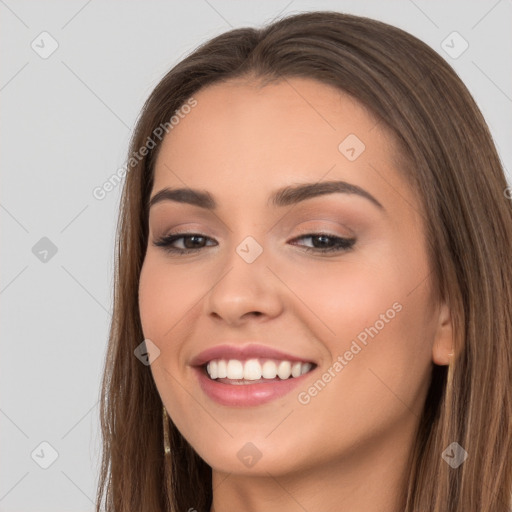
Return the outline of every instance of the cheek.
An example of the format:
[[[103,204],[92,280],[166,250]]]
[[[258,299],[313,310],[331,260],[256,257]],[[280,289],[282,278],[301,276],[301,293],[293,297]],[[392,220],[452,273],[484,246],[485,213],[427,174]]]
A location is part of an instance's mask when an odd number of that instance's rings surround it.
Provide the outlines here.
[[[332,359],[324,364],[325,373],[302,389],[299,404],[309,403],[299,411],[307,418],[311,431],[332,432],[342,445],[361,436],[373,436],[376,430],[391,428],[395,424],[413,419],[421,414],[431,366],[432,326],[425,314],[425,305],[428,300],[428,290],[423,284],[412,293],[408,276],[385,272],[384,268],[372,273],[367,265],[358,271],[355,266],[347,269],[332,272],[328,280],[310,281],[310,298],[317,297],[307,304],[322,318],[322,323],[317,321],[317,336],[324,332],[322,340]]]
[[[398,307],[394,303],[404,303],[403,284],[390,273],[389,267],[383,260],[378,264],[357,256],[336,261],[308,263],[307,272],[299,271],[298,264],[282,268],[280,274],[283,281],[288,284],[293,292],[293,300],[295,307],[301,307],[295,311],[302,321],[309,318],[310,327],[324,343],[328,343],[333,356],[360,333],[380,319],[380,315],[386,315],[390,318],[395,318]]]
[[[342,261],[309,266],[307,276],[290,268],[283,272],[283,281],[287,282],[301,301],[294,301],[301,309],[299,313],[302,322],[307,321],[310,328],[322,342],[329,352],[329,358],[333,363],[341,355],[346,361],[342,372],[351,384],[361,384],[360,391],[369,399],[373,388],[385,386],[378,379],[377,374],[394,389],[399,389],[413,397],[423,388],[425,379],[431,367],[431,354],[435,325],[431,316],[429,280],[424,278],[428,273],[428,266],[419,252],[397,254],[384,246],[381,251],[375,251],[375,257],[367,255],[348,256]]]
[[[198,282],[194,280],[190,272],[184,272],[171,268],[154,255],[148,252],[141,271],[139,286],[139,308],[142,326],[145,337],[163,342],[168,339],[172,339],[183,326],[181,321],[188,315],[194,312],[189,310],[199,299],[204,292]]]
[[[172,268],[162,260],[160,256],[148,250],[140,275],[139,286],[139,310],[144,337],[157,345],[160,351],[159,355],[152,363],[150,368],[158,391],[169,413],[179,428],[185,428],[191,411],[197,412],[190,404],[190,390],[184,387],[183,369],[184,361],[182,348],[194,321],[191,316],[197,314],[193,307],[204,293],[198,281],[191,280],[190,273]]]

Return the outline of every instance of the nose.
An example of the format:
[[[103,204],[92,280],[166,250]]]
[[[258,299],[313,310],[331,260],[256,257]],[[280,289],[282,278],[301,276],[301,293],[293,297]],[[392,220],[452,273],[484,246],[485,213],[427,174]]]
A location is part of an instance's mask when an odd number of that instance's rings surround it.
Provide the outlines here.
[[[222,320],[228,324],[234,326],[243,324],[251,318],[263,321],[277,317],[283,310],[283,284],[267,266],[267,260],[265,251],[255,260],[249,263],[234,250],[216,278],[205,300],[206,313],[217,321]]]

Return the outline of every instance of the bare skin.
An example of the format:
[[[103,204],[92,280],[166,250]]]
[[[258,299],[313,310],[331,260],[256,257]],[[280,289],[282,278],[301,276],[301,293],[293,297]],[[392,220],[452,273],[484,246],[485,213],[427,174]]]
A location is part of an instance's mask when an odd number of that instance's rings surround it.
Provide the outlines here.
[[[295,78],[262,87],[240,80],[211,86],[194,95],[199,104],[166,136],[157,159],[152,197],[162,189],[188,187],[210,192],[218,204],[216,211],[168,200],[155,203],[150,210],[148,247],[140,277],[139,302],[144,335],[157,345],[161,353],[150,366],[163,403],[178,429],[213,470],[213,512],[301,512],[396,512],[399,494],[408,479],[406,463],[427,392],[432,364],[448,364],[453,343],[449,305],[435,303],[419,200],[395,165],[393,139],[368,111],[344,93],[313,80]],[[215,402],[202,392],[189,361],[199,352],[222,343],[245,344],[250,340],[317,362],[318,366],[306,379],[306,384],[279,399],[253,407],[228,407]],[[284,186],[343,180],[364,189],[382,205],[382,209],[366,197],[345,193],[324,194],[284,207],[266,205],[271,192]],[[197,247],[185,255],[170,253],[152,242],[177,231],[205,236],[194,244],[182,237],[173,243],[174,248]],[[321,232],[333,237],[357,239],[351,249],[322,254],[322,240],[310,235]],[[264,250],[250,265],[235,250],[250,235]],[[378,331],[349,361],[345,355],[359,335],[373,325]],[[251,468],[243,464],[237,454],[250,441],[262,455]],[[355,152],[337,149],[349,134],[355,134],[366,147],[352,162]],[[307,390],[327,372],[332,378],[315,394]],[[332,368],[340,355],[345,363],[341,371]]]

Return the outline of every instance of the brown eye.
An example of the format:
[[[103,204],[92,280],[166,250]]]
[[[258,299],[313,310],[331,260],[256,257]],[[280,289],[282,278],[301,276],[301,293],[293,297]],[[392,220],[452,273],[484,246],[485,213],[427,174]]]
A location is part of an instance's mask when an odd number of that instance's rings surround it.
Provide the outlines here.
[[[204,247],[203,243],[207,240],[213,240],[206,236],[198,233],[182,233],[178,234],[171,234],[154,242],[154,246],[162,247],[167,251],[174,253],[181,253],[181,254],[193,252]],[[176,241],[182,239],[183,241],[184,248],[176,247],[173,245]]]
[[[312,251],[317,252],[339,252],[352,249],[356,241],[355,238],[348,239],[325,233],[313,233],[299,236],[293,240],[310,239],[313,243],[313,247],[304,247],[304,250],[308,252]]]
[[[153,243],[155,246],[164,248],[166,251],[180,255],[195,252],[207,246],[206,241],[212,241],[215,243],[210,245],[218,245],[214,240],[204,235],[197,233],[181,233],[177,234],[171,234],[161,238]],[[352,249],[356,241],[356,238],[344,238],[325,233],[311,233],[295,238],[294,240],[310,239],[313,243],[313,247],[303,246],[300,244],[291,244],[302,246],[305,252],[329,253],[346,251]],[[183,247],[177,247],[174,245],[178,240],[182,240]]]

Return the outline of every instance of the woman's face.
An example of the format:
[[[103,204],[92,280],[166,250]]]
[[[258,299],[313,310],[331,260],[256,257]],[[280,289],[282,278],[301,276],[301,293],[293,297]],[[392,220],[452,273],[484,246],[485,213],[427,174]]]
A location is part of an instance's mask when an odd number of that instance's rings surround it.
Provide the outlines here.
[[[260,88],[243,80],[209,86],[194,96],[198,102],[165,137],[157,159],[151,199],[165,189],[195,189],[211,199],[200,204],[192,194],[160,194],[150,207],[148,247],[140,277],[139,302],[144,336],[158,348],[150,368],[162,400],[175,425],[203,459],[216,471],[260,475],[299,472],[321,465],[368,460],[405,456],[424,403],[433,362],[446,365],[451,339],[448,308],[433,302],[431,274],[420,202],[394,164],[392,138],[368,111],[344,93],[313,80],[294,78]],[[194,366],[203,351],[222,345],[237,348],[258,346],[279,351],[279,355],[253,351],[207,353],[203,359],[227,362],[210,364],[211,371],[230,371],[222,381],[213,381],[202,368]],[[257,379],[261,370],[266,375],[295,368],[295,376],[309,367],[300,363],[312,363],[312,369],[299,377],[237,381],[242,376]],[[176,233],[189,236],[175,239],[166,247],[154,243]],[[308,184],[310,188],[292,193]]]

